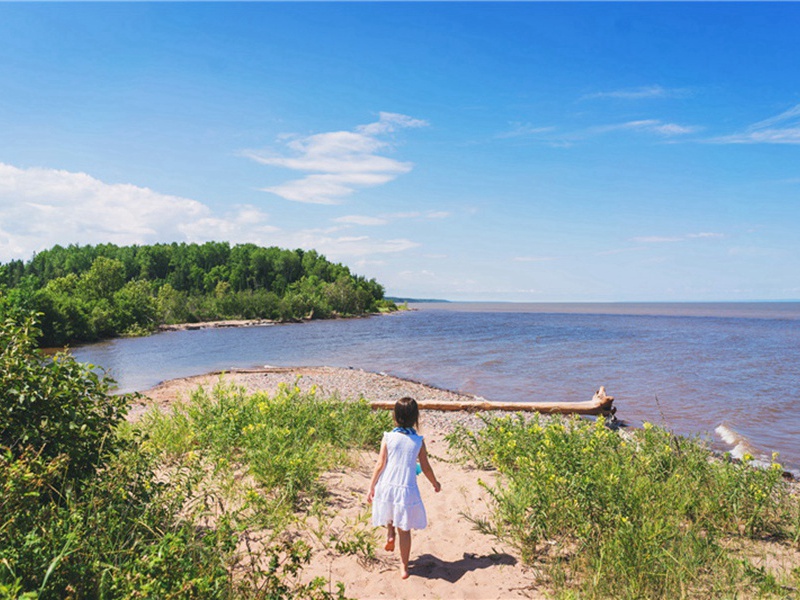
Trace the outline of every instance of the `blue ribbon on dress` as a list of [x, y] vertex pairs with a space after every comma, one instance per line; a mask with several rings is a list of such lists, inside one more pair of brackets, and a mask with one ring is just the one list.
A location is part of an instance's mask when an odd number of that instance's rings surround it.
[[392, 431], [392, 432], [396, 432], [408, 435], [416, 435], [416, 432], [414, 428], [406, 427], [395, 427]]

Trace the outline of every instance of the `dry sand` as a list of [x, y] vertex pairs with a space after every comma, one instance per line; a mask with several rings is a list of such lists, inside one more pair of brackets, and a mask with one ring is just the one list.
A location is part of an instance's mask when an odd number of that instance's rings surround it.
[[[488, 515], [487, 494], [478, 483], [479, 478], [490, 482], [491, 474], [449, 462], [445, 436], [458, 422], [477, 426], [479, 419], [465, 413], [426, 412], [421, 415], [420, 433], [424, 435], [436, 475], [442, 485], [442, 491], [436, 495], [424, 476], [420, 476], [420, 486], [429, 520], [427, 529], [413, 532], [409, 580], [402, 580], [399, 575], [399, 552], [388, 553], [380, 543], [376, 561], [366, 563], [353, 556], [344, 556], [331, 550], [324, 541], [308, 539], [315, 548], [312, 563], [303, 570], [304, 579], [319, 576], [345, 584], [347, 596], [361, 599], [382, 598], [413, 599], [493, 599], [545, 597], [545, 589], [538, 584], [534, 571], [522, 565], [514, 551], [490, 537], [476, 531], [465, 515]], [[222, 378], [252, 391], [274, 391], [281, 382], [298, 385], [304, 390], [316, 385], [322, 394], [337, 394], [343, 398], [365, 397], [370, 400], [396, 400], [406, 395], [423, 400], [450, 401], [473, 398], [410, 381], [359, 370], [322, 367], [278, 368], [205, 375], [166, 382], [143, 393], [160, 406], [165, 406], [200, 386], [210, 388]], [[370, 513], [365, 499], [377, 453], [362, 453], [356, 467], [325, 474], [325, 481], [331, 493], [330, 503], [338, 513], [329, 526], [344, 537], [351, 526]], [[142, 413], [143, 406], [134, 407], [133, 415]], [[377, 529], [376, 535], [382, 540], [385, 532]]]

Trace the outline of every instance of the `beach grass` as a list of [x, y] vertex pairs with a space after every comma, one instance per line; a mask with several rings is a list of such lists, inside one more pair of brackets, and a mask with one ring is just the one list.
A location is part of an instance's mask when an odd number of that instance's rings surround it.
[[755, 468], [746, 461], [715, 457], [701, 441], [680, 437], [647, 422], [641, 430], [621, 434], [609, 429], [601, 418], [594, 422], [577, 418], [525, 418], [514, 416], [484, 419], [486, 427], [475, 431], [459, 427], [447, 438], [452, 449], [481, 468], [497, 470], [496, 483], [482, 483], [492, 497], [493, 513], [489, 518], [475, 520], [476, 528], [514, 545], [525, 562], [540, 569], [548, 584], [562, 597], [619, 598], [667, 598], [784, 595], [800, 582], [800, 570], [787, 574], [782, 581], [735, 551], [737, 541], [766, 539], [796, 546], [798, 539], [798, 498], [791, 495], [782, 480], [782, 468], [776, 461], [768, 468]]
[[262, 524], [276, 531], [287, 526], [299, 508], [307, 508], [324, 497], [325, 489], [320, 480], [321, 474], [334, 468], [352, 464], [351, 451], [355, 449], [378, 449], [382, 432], [391, 426], [390, 416], [384, 412], [373, 412], [366, 400], [343, 401], [336, 396], [319, 398], [315, 387], [304, 392], [296, 385], [280, 384], [276, 393], [271, 396], [262, 392], [247, 394], [243, 388], [223, 383], [222, 378], [210, 393], [199, 387], [186, 401], [176, 403], [168, 413], [156, 410], [146, 413], [140, 426], [147, 438], [146, 447], [159, 455], [170, 470], [197, 469], [207, 480], [214, 479], [218, 489], [235, 488], [237, 494], [258, 505], [255, 513], [270, 516], [271, 521]]
[[0, 598], [40, 599], [75, 597], [120, 598], [248, 598], [345, 600], [345, 587], [322, 577], [302, 578], [302, 571], [312, 558], [312, 546], [292, 532], [310, 527], [310, 516], [321, 539], [336, 553], [371, 560], [375, 555], [375, 539], [367, 522], [350, 524], [345, 532], [329, 527], [331, 516], [320, 477], [323, 472], [355, 462], [350, 452], [358, 447], [375, 450], [390, 419], [388, 413], [372, 411], [365, 400], [344, 401], [336, 397], [317, 399], [315, 392], [301, 392], [297, 386], [282, 385], [276, 394], [246, 394], [240, 388], [220, 383], [209, 393], [199, 389], [167, 411], [154, 410], [138, 423], [122, 423], [115, 432], [118, 449], [78, 491], [66, 477], [69, 461], [64, 455], [51, 460], [37, 454], [0, 453], [0, 529], [5, 541], [0, 557]]

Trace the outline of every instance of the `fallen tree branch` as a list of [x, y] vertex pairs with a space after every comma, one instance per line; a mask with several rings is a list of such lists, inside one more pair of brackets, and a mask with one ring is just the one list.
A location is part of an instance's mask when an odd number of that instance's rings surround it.
[[[449, 402], [418, 400], [419, 410], [460, 411], [476, 412], [485, 411], [524, 411], [551, 414], [611, 415], [617, 410], [612, 407], [614, 397], [606, 394], [604, 387], [600, 387], [591, 400], [575, 402], [496, 402], [480, 400], [470, 400]], [[371, 408], [378, 410], [392, 410], [395, 403], [390, 401], [372, 401]]]

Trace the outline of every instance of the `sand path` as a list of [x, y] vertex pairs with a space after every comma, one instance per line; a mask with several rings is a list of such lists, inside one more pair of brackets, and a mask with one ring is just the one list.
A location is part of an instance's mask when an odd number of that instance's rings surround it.
[[[537, 584], [535, 572], [521, 564], [515, 552], [492, 538], [478, 532], [464, 514], [479, 516], [488, 514], [487, 495], [477, 480], [490, 481], [493, 475], [450, 462], [445, 435], [458, 422], [475, 423], [474, 417], [461, 413], [427, 412], [422, 415], [420, 424], [442, 492], [436, 494], [424, 476], [420, 476], [420, 485], [429, 520], [427, 529], [413, 533], [409, 579], [403, 581], [399, 575], [399, 552], [387, 553], [381, 545], [386, 530], [375, 530], [380, 542], [375, 561], [365, 561], [355, 555], [343, 555], [333, 550], [329, 540], [307, 538], [314, 548], [313, 562], [302, 571], [304, 580], [318, 576], [345, 583], [347, 596], [361, 599], [382, 598], [413, 599], [479, 599], [544, 598], [546, 590]], [[277, 368], [226, 374], [223, 379], [243, 386], [250, 391], [274, 391], [280, 382], [296, 383], [305, 390], [315, 384], [324, 393], [337, 393], [344, 398], [363, 396], [371, 400], [395, 400], [405, 395], [428, 400], [456, 400], [465, 396], [389, 376], [348, 369], [303, 367], [295, 369]], [[369, 514], [365, 498], [377, 453], [360, 454], [357, 466], [324, 475], [330, 493], [330, 506], [336, 515], [325, 527], [342, 539], [346, 539]], [[160, 405], [166, 405], [200, 386], [211, 387], [221, 378], [218, 374], [167, 381], [144, 394]]]

